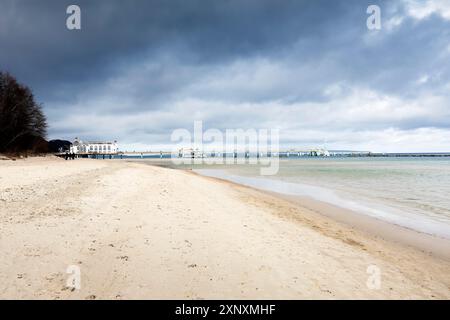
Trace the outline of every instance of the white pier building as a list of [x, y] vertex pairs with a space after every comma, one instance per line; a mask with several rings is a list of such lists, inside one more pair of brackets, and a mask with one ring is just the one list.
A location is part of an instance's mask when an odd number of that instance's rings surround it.
[[118, 148], [117, 141], [112, 142], [108, 142], [90, 141], [84, 142], [75, 137], [75, 140], [70, 147], [70, 153], [79, 154], [118, 154]]

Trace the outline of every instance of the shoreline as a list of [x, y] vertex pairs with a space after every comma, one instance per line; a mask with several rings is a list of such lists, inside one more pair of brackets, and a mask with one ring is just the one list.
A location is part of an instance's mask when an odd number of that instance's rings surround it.
[[301, 207], [312, 211], [319, 215], [330, 219], [337, 223], [341, 223], [351, 228], [354, 228], [376, 238], [377, 237], [403, 245], [410, 246], [420, 250], [425, 253], [430, 253], [446, 260], [450, 261], [450, 239], [445, 238], [429, 234], [413, 229], [358, 212], [306, 196], [289, 195], [273, 191], [262, 189], [233, 181], [223, 177], [219, 177], [211, 176], [195, 171], [192, 173], [205, 177], [234, 184], [251, 189], [286, 200]]
[[[300, 203], [248, 187], [182, 170], [176, 170], [132, 162], [82, 159], [68, 162], [60, 159], [36, 158], [0, 163], [0, 298], [7, 299], [446, 299], [450, 298], [450, 265], [449, 261], [419, 250], [373, 236], [327, 217]], [[67, 287], [67, 268], [74, 265], [81, 269], [81, 289], [71, 290]], [[376, 266], [381, 271], [381, 286], [375, 289], [368, 287], [368, 266]]]

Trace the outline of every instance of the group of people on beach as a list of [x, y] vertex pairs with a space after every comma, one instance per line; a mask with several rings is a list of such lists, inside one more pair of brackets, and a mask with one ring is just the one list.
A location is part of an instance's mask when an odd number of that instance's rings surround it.
[[71, 153], [67, 152], [64, 155], [64, 159], [67, 160], [74, 160], [76, 157], [75, 153]]

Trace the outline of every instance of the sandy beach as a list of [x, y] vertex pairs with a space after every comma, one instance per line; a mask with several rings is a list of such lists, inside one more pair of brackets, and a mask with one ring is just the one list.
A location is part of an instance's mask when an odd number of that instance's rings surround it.
[[[382, 235], [352, 226], [346, 221], [331, 218], [319, 210], [334, 211], [332, 207], [311, 206], [246, 187], [184, 171], [115, 160], [84, 160], [66, 161], [52, 157], [0, 161], [0, 299], [11, 299], [283, 299], [450, 299], [450, 260], [443, 254], [436, 254], [387, 238]], [[69, 266], [79, 266], [81, 273], [81, 288], [73, 290], [66, 286]], [[380, 269], [380, 288], [374, 288], [367, 284], [370, 279], [370, 266]]]

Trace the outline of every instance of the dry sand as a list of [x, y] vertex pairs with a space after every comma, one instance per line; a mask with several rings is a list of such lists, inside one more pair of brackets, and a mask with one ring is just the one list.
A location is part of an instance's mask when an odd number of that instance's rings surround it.
[[[0, 299], [133, 299], [137, 298], [156, 299], [180, 298], [195, 299], [221, 298], [232, 299], [399, 298], [450, 299], [450, 261], [392, 241], [388, 241], [333, 220], [298, 203], [227, 182], [199, 176], [187, 171], [174, 170], [121, 161], [82, 160], [68, 161], [52, 158], [36, 158], [16, 161], [0, 161]], [[66, 287], [69, 265], [79, 266], [81, 273], [81, 289], [71, 290]], [[366, 270], [373, 264], [381, 271], [381, 288], [369, 289], [366, 284], [370, 276]]]

